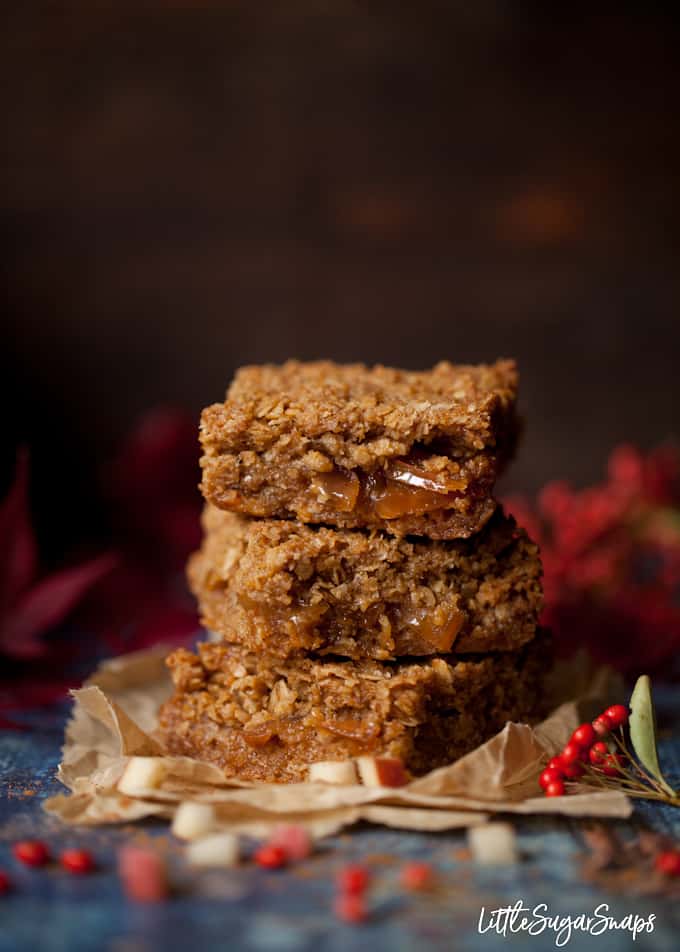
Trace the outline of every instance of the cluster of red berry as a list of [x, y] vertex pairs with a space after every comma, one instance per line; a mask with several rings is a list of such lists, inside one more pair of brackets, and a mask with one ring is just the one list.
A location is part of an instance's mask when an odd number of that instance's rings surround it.
[[553, 630], [557, 647], [570, 655], [579, 641], [598, 659], [632, 674], [643, 668], [651, 671], [674, 658], [680, 644], [680, 450], [666, 445], [644, 455], [630, 445], [618, 446], [609, 459], [607, 478], [601, 483], [578, 492], [562, 481], [546, 485], [534, 502], [518, 497], [504, 500], [506, 506], [540, 546], [544, 570], [545, 608], [542, 622]]
[[[349, 864], [341, 869], [336, 878], [336, 894], [334, 902], [334, 911], [337, 918], [348, 923], [356, 924], [366, 921], [368, 914], [367, 893], [371, 883], [371, 874], [367, 867], [360, 864]], [[430, 864], [420, 861], [409, 861], [400, 870], [400, 885], [406, 891], [416, 892], [429, 889], [434, 881], [433, 869]]]
[[540, 776], [539, 783], [546, 796], [551, 797], [565, 795], [565, 780], [577, 780], [585, 773], [585, 764], [609, 777], [620, 776], [625, 765], [623, 755], [615, 751], [611, 751], [603, 739], [612, 731], [626, 724], [628, 720], [628, 710], [623, 704], [617, 704], [609, 707], [590, 723], [581, 724], [573, 733], [569, 741], [558, 756], [552, 758]]
[[[15, 858], [24, 865], [32, 867], [44, 867], [52, 861], [52, 855], [48, 846], [41, 840], [26, 840], [15, 843], [12, 848], [12, 852]], [[59, 856], [59, 862], [62, 868], [72, 874], [82, 874], [92, 872], [95, 868], [95, 862], [90, 852], [82, 849], [71, 848], [62, 851]], [[9, 875], [4, 871], [0, 869], [0, 895], [9, 892], [11, 885]]]

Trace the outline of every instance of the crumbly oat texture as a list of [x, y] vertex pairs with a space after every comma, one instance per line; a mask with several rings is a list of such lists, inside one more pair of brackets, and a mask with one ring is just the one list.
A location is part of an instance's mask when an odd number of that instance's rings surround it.
[[516, 650], [533, 637], [542, 602], [541, 565], [537, 546], [499, 509], [479, 535], [469, 540], [443, 541], [398, 538], [380, 533], [309, 526], [285, 520], [252, 520], [207, 506], [203, 518], [205, 533], [202, 549], [191, 558], [188, 575], [206, 627], [226, 640], [253, 650], [283, 656], [306, 651], [356, 658], [392, 659], [405, 656]]
[[325, 361], [306, 363], [290, 361], [281, 366], [255, 366], [239, 369], [224, 402], [204, 409], [201, 424], [203, 495], [217, 507], [253, 516], [286, 518], [350, 528], [378, 527], [397, 535], [412, 534], [444, 539], [469, 536], [480, 529], [495, 510], [492, 492], [498, 472], [513, 452], [518, 430], [516, 412], [517, 370], [512, 360], [474, 367], [441, 362], [430, 371], [414, 372], [358, 364], [340, 365]]
[[470, 657], [467, 661], [441, 655], [419, 664], [320, 660], [310, 657], [289, 662], [254, 654], [225, 643], [199, 645], [197, 655], [180, 648], [168, 658], [176, 693], [161, 709], [161, 737], [169, 753], [210, 761], [222, 767], [228, 775], [251, 781], [288, 782], [306, 779], [308, 764], [322, 760], [343, 760], [364, 754], [398, 756], [414, 776], [457, 760], [501, 729], [508, 720], [530, 721], [541, 715], [541, 678], [550, 659], [548, 638], [543, 633], [518, 652]]

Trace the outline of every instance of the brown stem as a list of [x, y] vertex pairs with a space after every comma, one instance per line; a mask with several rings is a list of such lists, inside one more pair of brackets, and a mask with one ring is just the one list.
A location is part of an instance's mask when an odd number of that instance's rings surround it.
[[610, 736], [613, 743], [621, 752], [625, 758], [629, 769], [625, 768], [621, 768], [621, 772], [625, 771], [629, 777], [633, 777], [632, 770], [641, 780], [633, 780], [638, 786], [642, 782], [656, 789], [652, 778], [644, 771], [636, 760], [632, 757], [626, 744], [622, 728], [620, 728], [618, 737], [613, 731]]
[[[660, 789], [653, 783], [643, 783], [638, 780], [622, 767], [617, 777], [609, 778], [593, 767], [586, 766], [584, 776], [595, 786], [608, 790], [617, 790], [633, 798], [652, 800], [665, 803], [672, 806], [680, 807], [680, 796], [669, 796], [666, 791]], [[647, 779], [646, 774], [639, 772], [644, 779]]]
[[642, 779], [657, 792], [667, 798], [669, 795], [666, 788], [655, 778], [644, 769], [637, 759], [629, 749], [625, 741], [625, 736], [622, 726], [619, 731], [620, 736], [618, 737], [612, 733], [613, 740], [619, 747], [627, 758], [629, 763]]

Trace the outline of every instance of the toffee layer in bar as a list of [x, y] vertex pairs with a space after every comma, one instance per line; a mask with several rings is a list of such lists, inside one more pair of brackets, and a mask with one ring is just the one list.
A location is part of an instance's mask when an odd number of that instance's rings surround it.
[[501, 730], [507, 721], [530, 721], [541, 714], [541, 684], [550, 660], [549, 639], [542, 633], [517, 653], [456, 658], [437, 657], [418, 664], [317, 660], [310, 657], [286, 662], [223, 643], [199, 644], [198, 655], [179, 648], [167, 659], [175, 685], [175, 695], [162, 707], [160, 723], [163, 742], [169, 753], [214, 762], [230, 776], [252, 781], [287, 782], [305, 780], [310, 762], [346, 759], [366, 754], [400, 757], [411, 774], [418, 775], [456, 760]]
[[239, 369], [224, 402], [204, 409], [201, 424], [203, 495], [218, 508], [260, 517], [295, 518], [301, 521], [351, 528], [376, 526], [397, 535], [412, 534], [441, 539], [467, 537], [480, 530], [496, 508], [491, 492], [498, 474], [514, 450], [518, 429], [516, 414], [517, 371], [512, 360], [470, 367], [442, 362], [429, 371], [417, 372], [325, 362], [302, 363], [291, 361], [281, 366], [255, 366]]
[[190, 561], [189, 576], [206, 628], [229, 642], [238, 643], [251, 650], [284, 656], [306, 651], [356, 658], [392, 659], [404, 656], [515, 650], [533, 637], [542, 603], [541, 565], [537, 547], [500, 508], [479, 535], [469, 540], [444, 541], [398, 538], [380, 533], [309, 526], [286, 520], [253, 520], [207, 506], [204, 513], [204, 546]]

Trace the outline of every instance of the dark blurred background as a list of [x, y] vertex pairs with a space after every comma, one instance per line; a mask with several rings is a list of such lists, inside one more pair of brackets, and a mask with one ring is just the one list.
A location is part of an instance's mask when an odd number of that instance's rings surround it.
[[420, 368], [439, 360], [478, 361], [512, 354], [520, 363], [527, 434], [508, 486], [532, 490], [548, 479], [565, 476], [579, 486], [600, 476], [610, 447], [625, 439], [647, 446], [678, 434], [680, 323], [680, 123], [678, 117], [678, 31], [673, 19], [646, 6], [604, 15], [569, 5], [480, 1], [396, 3], [333, 0], [266, 2], [183, 0], [56, 4], [28, 1], [3, 13], [0, 97], [3, 116], [1, 223], [5, 300], [0, 360], [3, 400], [0, 491], [8, 484], [15, 444], [28, 441], [33, 455], [33, 493], [40, 524], [65, 542], [99, 525], [92, 477], [142, 412], [157, 403], [185, 407], [195, 418], [201, 406], [220, 398], [235, 367], [243, 363], [323, 356]]

